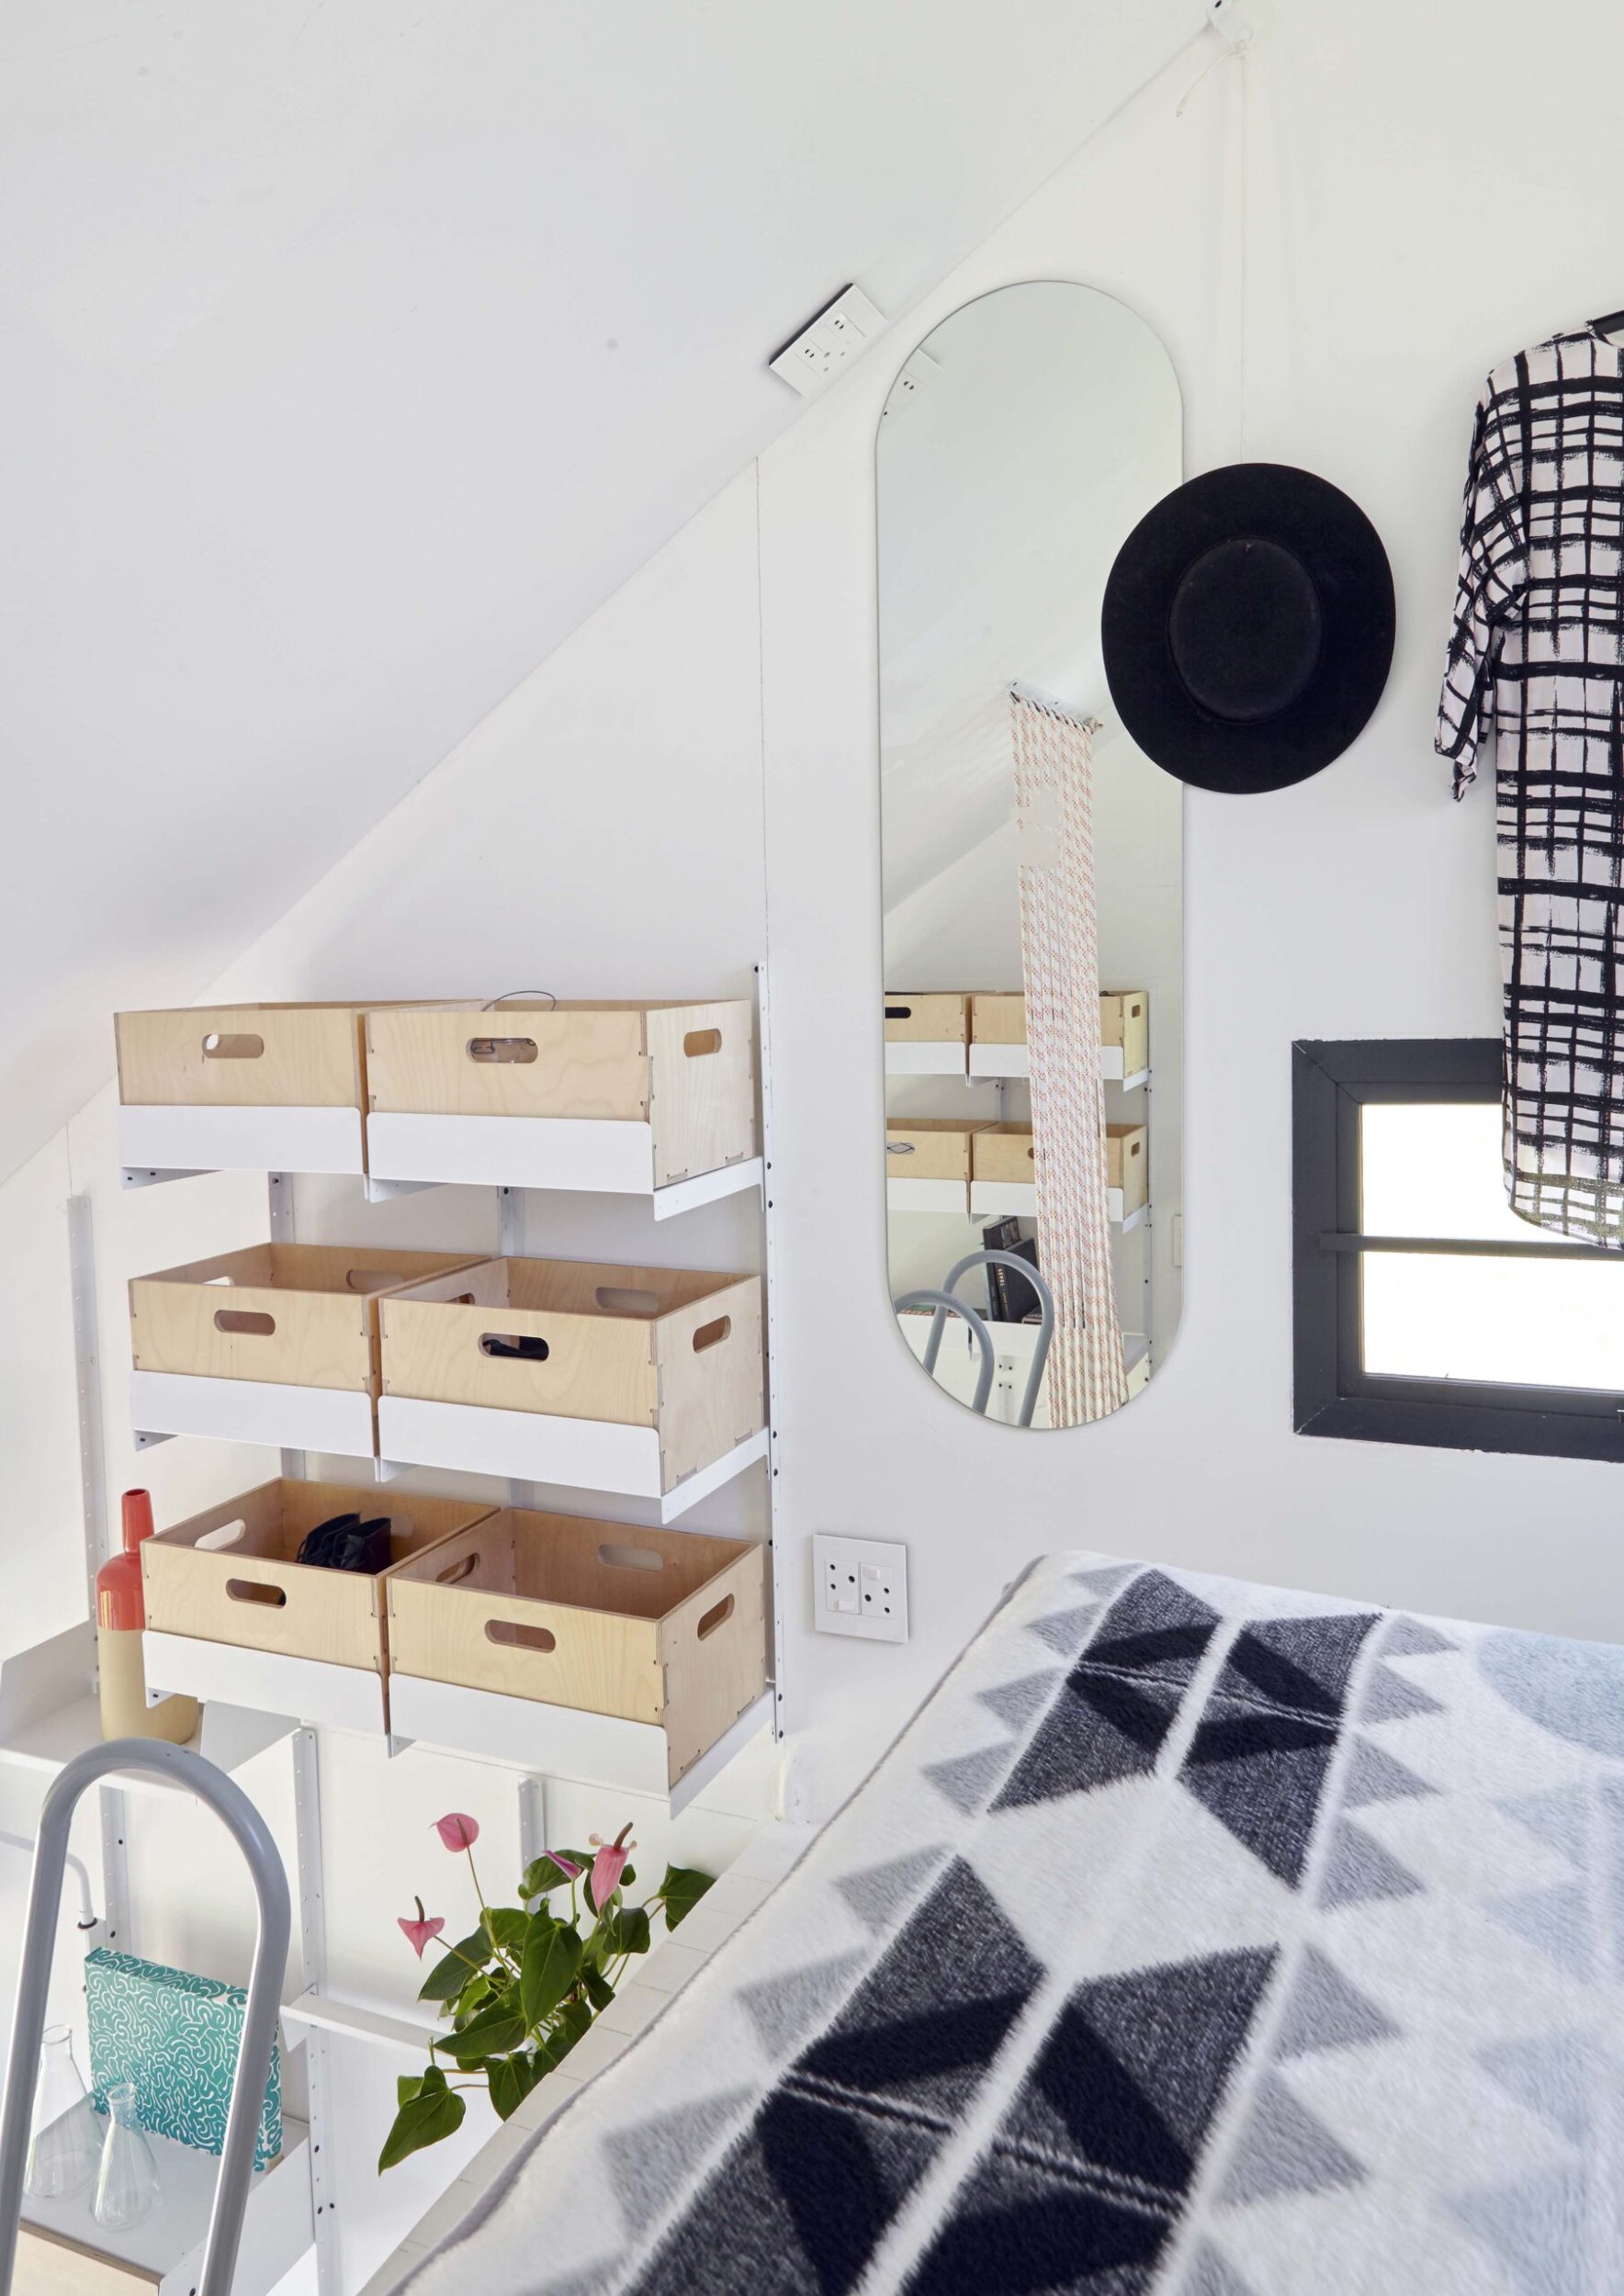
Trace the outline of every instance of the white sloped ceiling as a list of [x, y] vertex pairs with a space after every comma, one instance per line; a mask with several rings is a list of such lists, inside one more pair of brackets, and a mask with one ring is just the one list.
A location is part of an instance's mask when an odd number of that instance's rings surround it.
[[0, 1176], [13, 1168], [109, 1073], [112, 1007], [192, 998], [797, 411], [763, 358], [849, 278], [897, 317], [1201, 25], [1201, 0], [12, 0], [0, 14]]

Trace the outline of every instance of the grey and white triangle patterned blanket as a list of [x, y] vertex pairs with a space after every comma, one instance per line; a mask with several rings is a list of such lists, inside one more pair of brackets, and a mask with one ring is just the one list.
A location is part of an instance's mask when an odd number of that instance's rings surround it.
[[1440, 1621], [1078, 1554], [1031, 1570], [869, 1780], [775, 1891], [650, 2029], [521, 2155], [480, 2212], [417, 2272], [411, 2296], [1615, 2296], [1624, 2284], [1624, 1650]]

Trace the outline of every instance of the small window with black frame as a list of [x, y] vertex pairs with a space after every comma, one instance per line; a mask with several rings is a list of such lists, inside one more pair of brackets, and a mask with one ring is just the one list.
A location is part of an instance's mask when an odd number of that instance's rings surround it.
[[1294, 1421], [1299, 1434], [1597, 1459], [1624, 1459], [1624, 1250], [1542, 1230], [1513, 1214], [1506, 1199], [1502, 1154], [1501, 1045], [1498, 1040], [1302, 1041], [1293, 1046]]

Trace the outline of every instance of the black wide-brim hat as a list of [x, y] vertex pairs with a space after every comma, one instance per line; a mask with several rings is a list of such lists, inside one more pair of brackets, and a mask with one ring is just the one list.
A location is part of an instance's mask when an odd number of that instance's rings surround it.
[[1186, 782], [1217, 792], [1246, 793], [1279, 790], [1329, 765], [1357, 737], [1375, 709], [1390, 670], [1394, 636], [1394, 597], [1388, 558], [1374, 526], [1349, 496], [1309, 471], [1274, 464], [1240, 462], [1190, 480], [1154, 507], [1122, 544], [1107, 582], [1102, 609], [1103, 661], [1112, 702], [1129, 735], [1154, 761]]

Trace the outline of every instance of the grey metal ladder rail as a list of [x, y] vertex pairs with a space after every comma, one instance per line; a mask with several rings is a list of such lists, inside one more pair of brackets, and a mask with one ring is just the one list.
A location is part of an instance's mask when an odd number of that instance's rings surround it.
[[[1054, 1324], [1054, 1303], [1052, 1289], [1034, 1264], [1005, 1250], [985, 1249], [970, 1253], [956, 1263], [945, 1278], [922, 1360], [925, 1370], [933, 1375], [945, 1327], [945, 1305], [965, 1311], [955, 1297], [958, 1281], [974, 1267], [996, 1263], [1017, 1272], [1034, 1289], [1040, 1300], [1041, 1317], [1039, 1332], [1017, 1424], [1030, 1426], [1046, 1367]], [[979, 1386], [974, 1408], [984, 1413], [991, 1385], [989, 1376], [985, 1394]]]
[[995, 1376], [996, 1355], [991, 1335], [982, 1316], [949, 1290], [925, 1288], [899, 1295], [892, 1301], [896, 1314], [929, 1306], [935, 1310], [923, 1367], [932, 1374], [947, 1312], [956, 1313], [966, 1322], [977, 1344], [980, 1353], [977, 1382], [970, 1408], [985, 1415]]
[[43, 1803], [28, 1908], [9, 2059], [0, 2115], [0, 2296], [10, 2296], [18, 2238], [33, 2101], [71, 1823], [75, 1806], [86, 1790], [111, 1773], [145, 1770], [193, 1793], [213, 1809], [232, 1835], [249, 1867], [258, 1903], [258, 1929], [226, 2130], [197, 2296], [230, 2296], [254, 2166], [291, 1930], [290, 1897], [280, 1853], [261, 1815], [242, 1790], [214, 1764], [188, 1750], [150, 1739], [126, 1739], [88, 1749], [64, 1765]]

